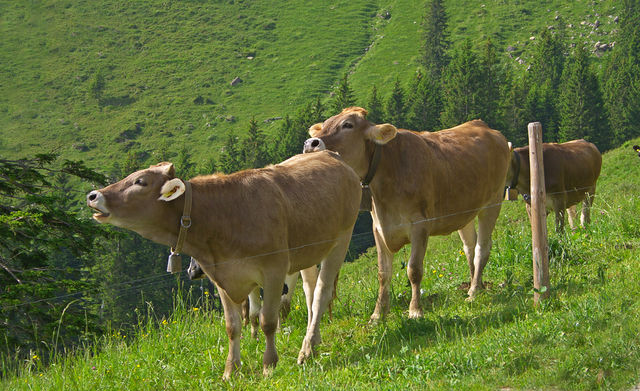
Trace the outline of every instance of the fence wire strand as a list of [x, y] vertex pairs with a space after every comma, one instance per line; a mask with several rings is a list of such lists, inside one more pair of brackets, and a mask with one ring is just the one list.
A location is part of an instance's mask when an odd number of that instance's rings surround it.
[[[114, 291], [117, 293], [126, 292], [139, 289], [146, 286], [153, 285], [158, 279], [157, 285], [166, 284], [169, 278], [176, 278], [172, 275], [165, 272], [138, 279], [111, 284], [109, 288], [125, 285], [134, 285]], [[299, 250], [309, 247], [333, 242], [338, 239], [323, 240], [289, 248], [276, 250], [264, 253], [236, 259], [214, 263], [216, 267], [231, 263], [287, 252]], [[439, 216], [422, 219], [415, 221], [396, 225], [395, 227], [401, 227], [425, 223], [469, 213], [476, 212], [476, 214], [485, 209], [494, 208], [499, 206], [508, 201], [504, 200], [481, 207]], [[22, 306], [26, 306], [48, 301], [53, 301], [68, 298], [76, 298], [80, 296], [90, 295], [88, 294], [94, 290], [85, 290], [67, 294], [45, 298], [2, 307], [1, 310], [11, 310]], [[364, 241], [369, 239], [373, 232], [367, 231], [355, 234], [352, 234], [350, 244], [360, 240], [361, 245]], [[546, 193], [547, 196], [588, 190], [593, 187], [590, 186], [557, 192]], [[188, 266], [181, 270], [180, 275], [181, 280], [188, 268]]]

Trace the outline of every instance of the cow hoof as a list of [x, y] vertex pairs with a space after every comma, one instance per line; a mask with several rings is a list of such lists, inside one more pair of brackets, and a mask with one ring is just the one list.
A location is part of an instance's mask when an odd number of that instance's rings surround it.
[[370, 324], [375, 325], [381, 322], [384, 318], [380, 313], [374, 312], [371, 316], [369, 322]]
[[409, 318], [412, 319], [418, 319], [423, 317], [423, 315], [424, 315], [422, 310], [410, 310], [409, 313]]
[[314, 354], [314, 350], [312, 345], [308, 340], [306, 337], [304, 341], [303, 340], [303, 345], [299, 353], [298, 359], [297, 361], [299, 365], [303, 364], [307, 359], [311, 358]]
[[263, 377], [267, 378], [273, 376], [274, 366], [264, 366], [263, 369]]

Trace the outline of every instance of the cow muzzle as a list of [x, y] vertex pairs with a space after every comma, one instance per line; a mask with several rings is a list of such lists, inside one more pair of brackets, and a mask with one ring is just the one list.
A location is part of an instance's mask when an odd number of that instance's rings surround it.
[[93, 218], [99, 222], [102, 222], [110, 216], [110, 214], [106, 206], [106, 201], [104, 196], [100, 191], [94, 190], [87, 195], [87, 205], [97, 212], [93, 214]]
[[303, 153], [306, 153], [322, 151], [326, 149], [326, 147], [323, 141], [319, 138], [314, 137], [308, 139], [304, 142]]

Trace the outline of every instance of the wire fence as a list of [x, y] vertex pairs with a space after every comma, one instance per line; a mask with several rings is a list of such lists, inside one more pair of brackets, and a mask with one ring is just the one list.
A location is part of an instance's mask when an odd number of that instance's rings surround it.
[[[113, 293], [114, 289], [123, 286], [122, 289], [115, 289], [116, 294], [122, 295], [152, 285], [166, 284], [170, 281], [176, 280], [176, 276], [163, 272], [142, 278], [112, 284], [109, 288]], [[76, 292], [34, 300], [17, 304], [0, 307], [0, 310], [13, 310], [22, 306], [27, 306], [43, 302], [55, 301], [65, 299], [76, 299], [86, 297], [90, 297], [95, 300], [95, 289], [81, 290]], [[294, 247], [276, 250], [246, 257], [214, 263], [216, 267], [231, 263], [282, 253], [299, 250], [308, 247], [330, 243], [338, 240], [337, 239], [322, 240]], [[483, 206], [479, 208], [475, 208], [439, 216], [426, 218], [407, 223], [397, 224], [396, 228], [434, 221], [471, 213], [478, 213], [484, 209], [495, 208], [509, 201], [503, 200], [503, 201]], [[351, 234], [351, 244], [360, 245], [371, 241], [372, 231]], [[587, 187], [577, 188], [563, 191], [547, 193], [546, 196], [551, 196], [566, 193], [572, 193], [589, 190], [591, 186]], [[184, 267], [180, 273], [180, 279], [183, 281], [188, 281], [185, 273], [188, 267]]]

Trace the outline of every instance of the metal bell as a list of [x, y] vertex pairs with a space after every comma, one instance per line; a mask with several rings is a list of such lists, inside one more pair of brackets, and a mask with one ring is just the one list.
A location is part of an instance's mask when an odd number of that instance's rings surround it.
[[167, 272], [174, 274], [182, 271], [182, 261], [181, 256], [177, 253], [171, 252], [171, 253], [168, 259], [167, 270]]

